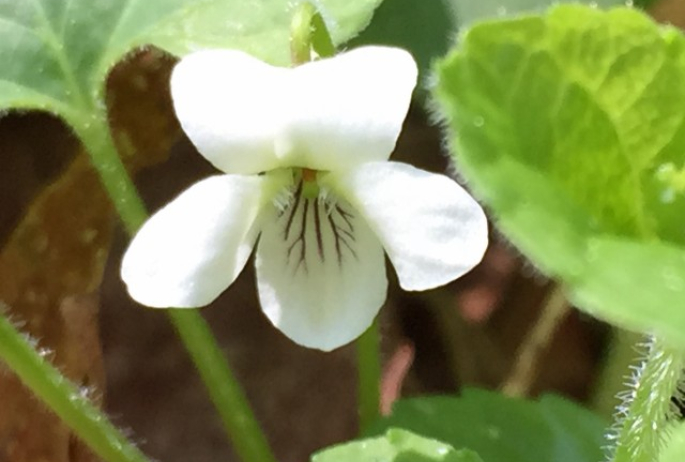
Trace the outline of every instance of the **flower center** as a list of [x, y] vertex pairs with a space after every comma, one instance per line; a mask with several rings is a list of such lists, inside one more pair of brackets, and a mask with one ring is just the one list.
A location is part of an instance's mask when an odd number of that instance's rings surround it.
[[302, 192], [305, 198], [310, 199], [316, 199], [319, 195], [320, 190], [317, 181], [317, 172], [318, 171], [306, 168], [302, 168], [301, 173], [301, 183], [303, 187]]
[[293, 264], [295, 273], [301, 268], [307, 272], [318, 263], [326, 263], [330, 260], [337, 261], [337, 265], [341, 266], [346, 258], [357, 258], [355, 248], [355, 216], [351, 207], [347, 202], [322, 194], [316, 179], [317, 171], [308, 169], [302, 169], [302, 175], [293, 192], [293, 200], [279, 213], [278, 222], [281, 227], [289, 266]]

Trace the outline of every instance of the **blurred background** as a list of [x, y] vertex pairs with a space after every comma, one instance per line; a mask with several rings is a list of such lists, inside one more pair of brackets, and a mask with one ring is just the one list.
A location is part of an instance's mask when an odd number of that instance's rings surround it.
[[[136, 305], [127, 295], [118, 274], [126, 238], [76, 138], [59, 120], [39, 113], [9, 113], [0, 118], [0, 298], [10, 306], [10, 316], [37, 340], [40, 348], [91, 397], [102, 404], [117, 425], [125, 429], [149, 456], [165, 462], [235, 460], [218, 418], [189, 359], [163, 313]], [[496, 389], [515, 396], [533, 396], [552, 391], [587, 404], [609, 418], [627, 366], [635, 354], [631, 343], [638, 339], [602, 324], [554, 300], [554, 283], [541, 276], [493, 228], [490, 247], [483, 262], [467, 276], [443, 288], [423, 293], [401, 292], [389, 265], [390, 292], [381, 314], [383, 364], [382, 405], [386, 412], [396, 398], [421, 394], [456, 393], [466, 385]], [[235, 284], [203, 312], [246, 391], [278, 457], [282, 462], [306, 461], [312, 451], [357, 435], [355, 347], [351, 345], [327, 354], [297, 346], [270, 325], [259, 309], [251, 263]], [[110, 74], [107, 98], [116, 141], [151, 211], [161, 206], [194, 182], [215, 172], [184, 136], [173, 116], [167, 82], [174, 60], [152, 49], [131, 56]], [[447, 1], [386, 0], [369, 28], [347, 47], [370, 43], [400, 44], [412, 50], [423, 69], [422, 81], [393, 158], [430, 171], [454, 174], [443, 148], [440, 131], [426, 110], [430, 60], [446, 52], [460, 24], [460, 10]], [[70, 462], [96, 460], [0, 363], [0, 462]], [[685, 1], [661, 0], [650, 11], [660, 21], [685, 26]]]

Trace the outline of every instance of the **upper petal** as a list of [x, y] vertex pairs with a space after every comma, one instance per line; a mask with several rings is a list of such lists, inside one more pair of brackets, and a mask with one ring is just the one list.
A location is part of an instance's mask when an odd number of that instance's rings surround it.
[[282, 111], [287, 108], [289, 70], [271, 66], [245, 53], [234, 50], [204, 50], [189, 55], [181, 60], [174, 68], [171, 79], [171, 92], [176, 114], [184, 130], [201, 154], [218, 168], [228, 173], [257, 173], [274, 168], [279, 164], [274, 152], [274, 140], [283, 119]]
[[346, 197], [364, 216], [381, 241], [397, 272], [401, 287], [407, 290], [423, 290], [439, 286], [458, 278], [480, 262], [487, 247], [488, 239], [487, 221], [484, 212], [475, 200], [455, 182], [443, 175], [429, 173], [406, 164], [395, 162], [374, 162], [361, 165], [350, 171], [338, 176], [329, 175], [322, 178], [330, 187]]
[[256, 222], [262, 199], [265, 177], [232, 175], [221, 175], [202, 180], [191, 187], [173, 201], [153, 215], [143, 226], [134, 238], [124, 256], [121, 269], [121, 274], [130, 294], [137, 301], [150, 307], [195, 307], [209, 304], [234, 281], [244, 266], [251, 252], [258, 233]]
[[262, 309], [271, 322], [287, 336], [300, 345], [328, 351], [354, 340], [368, 328], [385, 300], [387, 287], [383, 250], [376, 237], [356, 212], [345, 202], [330, 207], [318, 200], [301, 197], [279, 216], [274, 212], [265, 224], [256, 250], [256, 267], [259, 296]]
[[372, 46], [359, 48], [333, 57], [305, 64], [292, 70], [290, 112], [277, 142], [277, 152], [288, 164], [322, 170], [338, 170], [361, 162], [387, 159], [393, 150], [406, 116], [417, 77], [416, 63], [408, 52], [397, 48]]

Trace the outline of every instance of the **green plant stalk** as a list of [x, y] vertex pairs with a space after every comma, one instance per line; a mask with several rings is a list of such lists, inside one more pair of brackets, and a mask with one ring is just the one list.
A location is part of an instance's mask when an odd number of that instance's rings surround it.
[[[237, 454], [244, 462], [276, 462], [267, 441], [256, 420], [249, 404], [238, 382], [229, 367], [208, 326], [197, 310], [170, 309], [166, 311], [197, 368], [214, 404], [220, 415]], [[119, 156], [110, 132], [106, 114], [103, 110], [98, 116], [91, 118], [87, 124], [74, 124], [77, 133], [91, 157], [94, 166], [100, 175], [102, 182], [129, 234], [133, 235], [147, 218], [147, 213], [134, 185]]]
[[[660, 340], [652, 338], [647, 356], [634, 378], [631, 395], [626, 401], [624, 409], [619, 409], [619, 427], [612, 462], [656, 462], [666, 435], [665, 431], [668, 425], [667, 417], [670, 412], [670, 400], [685, 365], [682, 352], [670, 347]], [[625, 417], [620, 416], [625, 412]]]
[[611, 419], [614, 415], [617, 406], [621, 404], [619, 393], [625, 389], [625, 378], [626, 372], [635, 362], [637, 353], [635, 345], [639, 343], [644, 343], [646, 339], [644, 335], [624, 330], [618, 327], [612, 327], [610, 343], [604, 359], [590, 399], [591, 407], [595, 412], [607, 419]]
[[360, 434], [366, 432], [371, 424], [379, 418], [380, 398], [381, 364], [379, 352], [380, 342], [378, 319], [376, 319], [365, 333], [356, 342], [357, 353], [358, 379], [358, 398], [359, 422]]
[[87, 121], [69, 120], [70, 124], [75, 130], [91, 159], [91, 163], [98, 173], [101, 181], [110, 199], [128, 234], [132, 237], [148, 218], [148, 213], [119, 155], [111, 135], [105, 109], [100, 110], [93, 108], [90, 112], [95, 112]]
[[204, 382], [210, 390], [212, 398], [220, 413], [221, 418], [231, 438], [235, 450], [242, 460], [252, 462], [277, 462], [274, 457], [238, 381], [226, 363], [223, 353], [215, 344], [210, 345], [214, 337], [208, 325], [198, 314], [196, 310], [182, 309], [169, 309], [170, 318], [178, 332], [194, 362]]
[[312, 3], [308, 1], [303, 1], [295, 12], [291, 21], [290, 36], [291, 62], [295, 65], [299, 65], [310, 61], [312, 57], [311, 54], [312, 49], [321, 57], [332, 57], [335, 53], [335, 48], [325, 22], [320, 13]]
[[9, 367], [39, 398], [48, 403], [53, 412], [61, 419], [100, 457], [109, 462], [149, 462], [148, 458], [115, 427], [87, 398], [78, 387], [67, 379], [35, 350], [29, 338], [18, 331], [1, 311], [5, 311], [0, 305], [0, 357]]

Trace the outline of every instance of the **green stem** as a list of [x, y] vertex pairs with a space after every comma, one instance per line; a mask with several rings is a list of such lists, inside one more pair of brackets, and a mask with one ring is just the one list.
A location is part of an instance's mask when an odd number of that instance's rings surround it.
[[[275, 462], [275, 459], [243, 393], [239, 384], [228, 365], [208, 326], [197, 310], [182, 310], [170, 309], [166, 311], [170, 318], [201, 376], [213, 402], [217, 408], [238, 456], [245, 462]], [[147, 218], [147, 213], [133, 183], [120, 159], [109, 130], [106, 114], [102, 113], [99, 117], [90, 120], [88, 124], [76, 125], [76, 131], [91, 156], [93, 164], [101, 177], [103, 183], [129, 233], [133, 235]]]
[[592, 409], [600, 415], [608, 419], [613, 417], [616, 409], [621, 403], [619, 393], [625, 389], [625, 372], [635, 363], [636, 355], [635, 345], [646, 340], [644, 335], [624, 330], [617, 327], [612, 327], [610, 343], [602, 363], [601, 368], [593, 388], [592, 396], [590, 400]]
[[332, 57], [335, 53], [335, 47], [332, 41], [329, 31], [321, 14], [308, 0], [300, 4], [293, 17], [291, 24], [290, 42], [291, 54], [291, 60], [294, 65], [299, 65], [310, 61], [312, 48], [320, 57]]
[[49, 405], [53, 412], [58, 416], [100, 457], [109, 462], [148, 462], [146, 456], [127, 439], [84, 395], [80, 393], [79, 388], [68, 380], [36, 351], [27, 337], [18, 332], [2, 312], [5, 308], [0, 305], [0, 357], [35, 394]]
[[356, 343], [358, 363], [358, 399], [360, 426], [360, 432], [363, 433], [368, 430], [369, 426], [379, 418], [381, 365], [379, 352], [380, 338], [378, 320], [376, 319], [366, 332], [358, 338]]
[[226, 364], [224, 356], [217, 346], [211, 342], [213, 336], [207, 324], [202, 319], [195, 310], [181, 309], [168, 309], [170, 318], [189, 352], [204, 382], [210, 391], [212, 399], [232, 440], [236, 452], [244, 461], [263, 462], [276, 462], [270, 451], [268, 443], [260, 428], [238, 381]]
[[100, 113], [91, 117], [87, 122], [71, 121], [73, 126], [91, 158], [91, 162], [97, 171], [105, 189], [129, 235], [133, 235], [147, 219], [148, 213], [119, 155], [111, 135], [106, 114]]
[[625, 415], [620, 422], [613, 458], [613, 462], [656, 462], [665, 436], [664, 430], [667, 428], [671, 397], [675, 389], [685, 364], [682, 352], [673, 348], [654, 338], [650, 343], [648, 355], [634, 378], [633, 388], [624, 408], [618, 411]]

